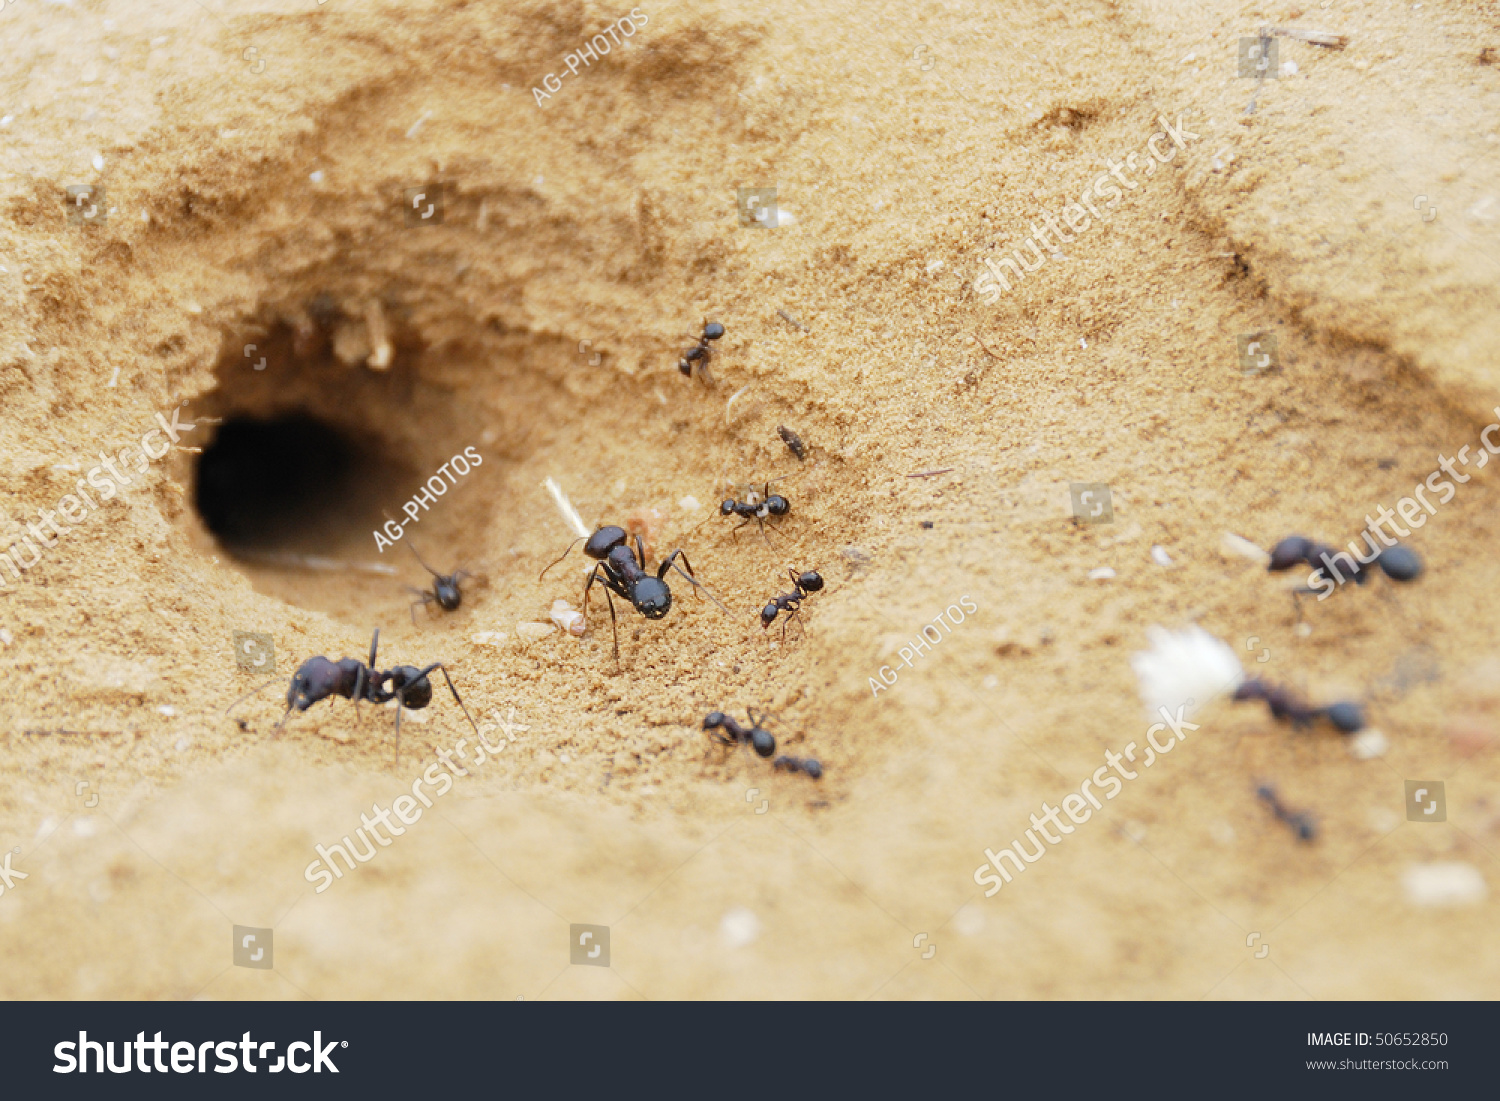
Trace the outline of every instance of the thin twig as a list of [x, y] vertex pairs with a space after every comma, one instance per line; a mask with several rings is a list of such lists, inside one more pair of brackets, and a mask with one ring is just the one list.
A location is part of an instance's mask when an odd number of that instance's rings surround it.
[[923, 478], [951, 472], [954, 468], [949, 468], [945, 468], [915, 473], [907, 474], [906, 478]]

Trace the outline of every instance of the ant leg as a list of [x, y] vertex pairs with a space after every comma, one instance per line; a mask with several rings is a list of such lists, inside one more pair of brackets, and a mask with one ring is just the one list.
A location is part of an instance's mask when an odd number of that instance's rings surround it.
[[275, 725], [273, 729], [283, 729], [286, 718], [290, 715], [293, 708], [289, 705], [281, 718]]
[[441, 671], [449, 688], [477, 735], [482, 736], [476, 723], [457, 691], [445, 667], [440, 661], [430, 665], [421, 671], [416, 680], [420, 680], [434, 670]]
[[414, 609], [418, 606], [424, 606], [430, 604], [434, 598], [431, 593], [408, 586], [409, 590], [419, 594], [420, 599], [410, 603], [409, 609], [413, 626], [417, 625]]
[[634, 536], [636, 544], [636, 555], [638, 564], [644, 572], [646, 568], [646, 558], [643, 545], [642, 537], [638, 534]]
[[583, 537], [579, 537], [572, 541], [562, 555], [547, 566], [538, 577], [539, 582], [551, 568], [561, 562], [570, 553], [573, 548]]
[[618, 634], [616, 614], [611, 593], [611, 586], [606, 582], [605, 588], [611, 619], [613, 647], [613, 653], [618, 672], [619, 666]]
[[395, 739], [393, 765], [399, 769], [399, 739], [402, 711], [404, 707], [404, 700], [405, 688], [397, 691], [396, 698], [397, 705], [395, 723]]

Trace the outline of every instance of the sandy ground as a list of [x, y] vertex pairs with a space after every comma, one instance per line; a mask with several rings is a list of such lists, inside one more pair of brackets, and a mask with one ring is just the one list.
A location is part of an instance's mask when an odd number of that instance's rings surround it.
[[[200, 513], [199, 452], [173, 450], [0, 589], [0, 837], [18, 877], [0, 895], [4, 998], [1481, 998], [1499, 993], [1500, 560], [1493, 472], [1479, 469], [1411, 540], [1428, 572], [1308, 602], [1300, 634], [1281, 579], [1219, 549], [1225, 531], [1267, 546], [1290, 531], [1346, 541], [1489, 424], [1500, 395], [1499, 19], [1478, 3], [896, 5], [853, 0], [642, 6], [643, 26], [540, 103], [531, 89], [627, 10], [587, 3], [15, 0], [0, 11], [0, 505], [8, 543], [100, 461], [178, 410], [201, 449], [233, 418], [301, 413], [356, 442], [355, 468], [267, 466], [254, 556], [213, 536]], [[1365, 760], [1331, 730], [1290, 731], [1256, 705], [1211, 704], [1198, 731], [991, 899], [972, 873], [1148, 725], [1129, 662], [1151, 626], [1196, 622], [1230, 644], [1252, 670], [1316, 699], [1360, 698], [1389, 747]], [[386, 848], [319, 894], [303, 869], [472, 733], [443, 685], [392, 744], [390, 711], [322, 703], [278, 730], [281, 685], [223, 711], [260, 680], [235, 665], [233, 632], [270, 633], [281, 678], [311, 655], [363, 656], [378, 626], [383, 666], [444, 660], [468, 704], [512, 735]], [[650, 623], [623, 606], [618, 670], [602, 602], [585, 637], [518, 638], [559, 597], [578, 603], [582, 557], [537, 576], [573, 537], [541, 485], [550, 475], [592, 525], [647, 517], [654, 561], [677, 546], [732, 616], [678, 584], [670, 616]], [[973, 286], [984, 267], [1161, 129], [1160, 116], [1196, 135], [1095, 224], [991, 304]], [[484, 457], [407, 530], [430, 563], [474, 571], [458, 611], [406, 610], [423, 572], [402, 546], [378, 552], [372, 531], [467, 446]], [[818, 782], [710, 743], [699, 728], [706, 711], [766, 707], [783, 750], [824, 762]], [[716, 515], [731, 485], [779, 477], [793, 508], [772, 546]], [[1346, 34], [1344, 50], [1279, 37], [1275, 79], [1240, 78], [1237, 44], [1267, 24]], [[794, 566], [827, 578], [784, 643], [755, 618]], [[965, 599], [978, 609], [876, 694], [870, 680], [937, 616]], [[706, 315], [724, 323], [710, 386], [680, 376], [676, 359]], [[1254, 795], [1261, 782], [1318, 820], [1318, 839], [1301, 843]], [[234, 925], [275, 930], [273, 968], [233, 966]], [[1443, 781], [1446, 822], [1407, 821], [1407, 779]], [[735, 189], [774, 186], [782, 225], [742, 227]], [[1075, 523], [1069, 484], [1109, 484], [1113, 523]], [[609, 927], [609, 968], [569, 962], [576, 923]], [[1479, 888], [1438, 906], [1409, 885], [1434, 865]], [[407, 190], [442, 185], [442, 224], [407, 224]], [[1243, 370], [1236, 341], [1273, 333], [1276, 363]], [[103, 187], [105, 218], [84, 221], [74, 186]], [[266, 555], [326, 556], [349, 568], [317, 571]], [[809, 445], [800, 464], [776, 436], [784, 423]]]

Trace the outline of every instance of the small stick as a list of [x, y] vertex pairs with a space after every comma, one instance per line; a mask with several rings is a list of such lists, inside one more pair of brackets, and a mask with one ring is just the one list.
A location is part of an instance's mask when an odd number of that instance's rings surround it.
[[730, 423], [730, 410], [737, 399], [752, 389], [753, 383], [743, 387], [732, 396], [726, 404], [725, 415], [725, 421], [726, 425]]
[[552, 497], [565, 522], [574, 532], [578, 538], [585, 539], [589, 537], [590, 532], [583, 522], [579, 514], [556, 481], [550, 476], [544, 480], [544, 486]]
[[1295, 28], [1267, 27], [1262, 31], [1262, 36], [1273, 35], [1289, 38], [1332, 49], [1343, 49], [1349, 42], [1348, 36], [1323, 31], [1303, 30]]
[[906, 478], [924, 478], [950, 472], [955, 468], [945, 468], [915, 473], [907, 474]]
[[993, 358], [999, 359], [1000, 357], [989, 349], [979, 337], [975, 333], [975, 339], [982, 349]]
[[801, 331], [808, 332], [807, 328], [790, 316], [787, 312], [782, 309], [777, 310], [778, 315]]

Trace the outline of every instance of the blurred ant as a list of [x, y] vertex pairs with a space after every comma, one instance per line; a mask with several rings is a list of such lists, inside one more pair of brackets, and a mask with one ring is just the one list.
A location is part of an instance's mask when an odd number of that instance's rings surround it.
[[[617, 618], [611, 594], [620, 595], [645, 617], [654, 620], [663, 618], [671, 608], [672, 597], [664, 578], [668, 569], [674, 569], [699, 590], [708, 591], [696, 579], [682, 549], [673, 550], [660, 564], [655, 577], [647, 573], [645, 552], [640, 535], [635, 536], [636, 549], [632, 551], [628, 544], [630, 535], [620, 526], [608, 525], [599, 528], [587, 539], [583, 553], [599, 562], [590, 572], [584, 588], [583, 613], [587, 617], [589, 592], [597, 579], [605, 589], [611, 614], [614, 656], [617, 664], [619, 659]], [[539, 580], [554, 566], [563, 560], [579, 540], [575, 539], [560, 557], [543, 570]], [[709, 596], [727, 614], [729, 610], [710, 591]], [[675, 564], [680, 555], [687, 570]]]
[[415, 607], [422, 606], [435, 602], [444, 610], [454, 610], [460, 607], [462, 596], [458, 583], [463, 579], [472, 576], [468, 571], [460, 569], [449, 575], [442, 575], [427, 564], [416, 550], [413, 544], [407, 544], [421, 565], [436, 578], [432, 591], [423, 590], [408, 586], [409, 591], [416, 593], [420, 599], [412, 602], [409, 608], [413, 625], [416, 626]]
[[678, 365], [680, 372], [686, 376], [691, 377], [694, 363], [698, 364], [699, 376], [706, 383], [712, 385], [714, 380], [709, 372], [708, 367], [713, 354], [709, 342], [718, 340], [724, 336], [725, 329], [722, 324], [705, 320], [701, 334], [697, 339], [697, 343], [683, 354]]
[[[1281, 540], [1270, 550], [1269, 572], [1280, 572], [1304, 563], [1314, 569], [1314, 585], [1294, 590], [1294, 597], [1316, 592], [1324, 596], [1351, 580], [1362, 587], [1369, 580], [1370, 572], [1364, 568], [1373, 562], [1392, 580], [1402, 582], [1413, 580], [1421, 574], [1423, 567], [1420, 557], [1408, 547], [1398, 545], [1380, 548], [1368, 559], [1347, 551], [1342, 551], [1302, 536], [1292, 535]], [[1371, 543], [1367, 534], [1364, 542]], [[1338, 559], [1343, 559], [1342, 569]]]
[[1358, 704], [1346, 700], [1323, 707], [1310, 706], [1297, 699], [1289, 690], [1271, 685], [1266, 681], [1252, 678], [1242, 683], [1235, 691], [1232, 698], [1237, 701], [1260, 699], [1266, 702], [1273, 717], [1279, 721], [1289, 721], [1294, 728], [1305, 728], [1320, 718], [1325, 718], [1343, 733], [1356, 733], [1365, 726], [1363, 714]]
[[773, 764], [773, 768], [779, 771], [803, 772], [814, 780], [820, 779], [822, 774], [822, 767], [819, 761], [813, 758], [798, 758], [794, 756], [783, 755], [776, 758]]
[[719, 514], [726, 517], [733, 515], [742, 517], [742, 523], [732, 529], [732, 536], [737, 540], [737, 531], [751, 522], [757, 522], [768, 547], [770, 542], [764, 531], [768, 525], [774, 532], [778, 530], [774, 524], [768, 524], [769, 518], [784, 516], [790, 512], [790, 502], [784, 496], [769, 494], [769, 482], [765, 482], [760, 501], [739, 502], [731, 498], [724, 499], [719, 506]]
[[1257, 796], [1268, 804], [1274, 815], [1281, 821], [1292, 827], [1299, 840], [1308, 841], [1314, 840], [1316, 836], [1316, 825], [1311, 815], [1305, 812], [1292, 812], [1286, 808], [1271, 785], [1263, 784], [1257, 788]]
[[703, 720], [703, 730], [710, 733], [716, 742], [723, 745], [751, 746], [757, 755], [763, 758], [771, 757], [775, 752], [775, 740], [773, 735], [763, 727], [765, 712], [758, 719], [754, 709], [746, 709], [751, 724], [751, 728], [744, 727], [729, 715], [719, 711], [710, 712]]
[[800, 602], [812, 593], [823, 589], [824, 581], [816, 571], [805, 571], [800, 576], [788, 567], [788, 575], [792, 579], [795, 593], [777, 595], [760, 611], [760, 619], [764, 629], [768, 629], [780, 613], [784, 611], [788, 613], [782, 624], [782, 639], [785, 640], [786, 627], [793, 619], [797, 619], [800, 627]]
[[[421, 710], [431, 703], [432, 685], [427, 676], [434, 670], [441, 671], [450, 690], [477, 734], [480, 730], [459, 695], [443, 663], [435, 662], [422, 669], [403, 664], [385, 672], [375, 670], [379, 632], [378, 627], [373, 633], [368, 662], [362, 663], [354, 658], [343, 658], [336, 662], [322, 656], [312, 657], [302, 664], [293, 676], [286, 695], [287, 709], [273, 729], [281, 729], [293, 708], [302, 713], [319, 701], [336, 695], [353, 700], [358, 721], [358, 703], [364, 701], [379, 705], [395, 699], [398, 703], [395, 722], [395, 755], [399, 764], [399, 736], [402, 709]], [[224, 714], [271, 683], [267, 682], [231, 703]]]

